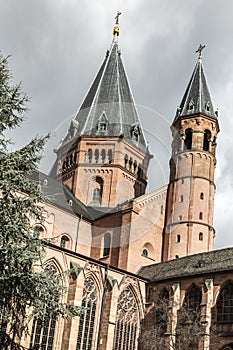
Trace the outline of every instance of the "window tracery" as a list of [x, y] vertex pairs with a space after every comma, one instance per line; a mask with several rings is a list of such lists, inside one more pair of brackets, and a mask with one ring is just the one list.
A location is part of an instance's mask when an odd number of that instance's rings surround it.
[[138, 307], [134, 296], [130, 288], [128, 286], [120, 295], [118, 301], [117, 313], [116, 324], [114, 339], [114, 343], [113, 350], [121, 350], [125, 349], [130, 350], [134, 350], [136, 347], [136, 336], [138, 324]]
[[82, 307], [84, 311], [80, 317], [78, 333], [77, 341], [76, 350], [89, 350], [93, 349], [93, 339], [96, 320], [97, 296], [98, 298], [96, 285], [92, 277], [93, 276], [88, 276], [85, 280], [81, 307]]

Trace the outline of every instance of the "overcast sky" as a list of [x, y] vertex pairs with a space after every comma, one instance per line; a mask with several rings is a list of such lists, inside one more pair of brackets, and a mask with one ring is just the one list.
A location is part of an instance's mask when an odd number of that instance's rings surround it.
[[[70, 120], [79, 107], [112, 41], [112, 30], [117, 9], [123, 13], [120, 19], [120, 35], [119, 42], [125, 67], [150, 147], [151, 152], [155, 156], [151, 164], [149, 190], [162, 186], [168, 181], [168, 163], [170, 155], [170, 132], [169, 128], [195, 65], [197, 58], [195, 51], [201, 43], [206, 45], [203, 55], [203, 63], [214, 103], [219, 112], [220, 133], [218, 140], [215, 208], [216, 248], [233, 245], [233, 231], [231, 220], [233, 216], [233, 139], [232, 135], [233, 125], [233, 0], [119, 0], [115, 1], [103, 0], [0, 0], [0, 48], [3, 55], [11, 55], [10, 65], [15, 81], [22, 81], [23, 89], [31, 98], [27, 120], [21, 129], [11, 133], [17, 146], [21, 146], [37, 134], [43, 135], [52, 130], [54, 135], [45, 152], [50, 155], [68, 126]], [[42, 169], [49, 170], [48, 163], [44, 163]]]

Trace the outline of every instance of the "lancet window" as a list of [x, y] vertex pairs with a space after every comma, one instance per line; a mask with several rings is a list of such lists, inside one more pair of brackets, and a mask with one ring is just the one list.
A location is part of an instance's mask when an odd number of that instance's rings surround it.
[[217, 322], [222, 323], [233, 323], [233, 284], [232, 282], [228, 282], [221, 290], [217, 301]]
[[[55, 337], [56, 319], [55, 315], [51, 315], [49, 312], [49, 306], [45, 307], [45, 311], [43, 317], [39, 319], [34, 319], [32, 329], [30, 343], [30, 348], [28, 349], [39, 350], [52, 350], [53, 348]], [[51, 264], [47, 266], [47, 270], [53, 274], [53, 275], [57, 273], [57, 271], [56, 267], [52, 264]], [[58, 300], [58, 296], [54, 296], [54, 299]]]
[[120, 295], [118, 302], [116, 321], [113, 350], [132, 350], [136, 349], [136, 340], [138, 324], [138, 308], [136, 300], [130, 287], [127, 287]]
[[76, 350], [90, 350], [94, 349], [93, 345], [95, 338], [95, 331], [97, 316], [97, 300], [98, 294], [96, 285], [92, 276], [88, 276], [85, 280], [82, 300], [82, 304], [83, 312], [80, 317], [78, 333], [76, 348]]

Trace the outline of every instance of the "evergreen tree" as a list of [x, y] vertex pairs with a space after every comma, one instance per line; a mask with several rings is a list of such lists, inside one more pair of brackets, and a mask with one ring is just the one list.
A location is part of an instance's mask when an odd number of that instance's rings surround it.
[[78, 313], [78, 310], [61, 302], [62, 297], [66, 290], [62, 285], [63, 277], [52, 273], [42, 264], [46, 243], [33, 233], [33, 222], [38, 221], [43, 222], [43, 203], [45, 199], [40, 189], [38, 181], [32, 180], [32, 175], [36, 173], [38, 164], [41, 158], [41, 153], [48, 137], [36, 137], [28, 144], [22, 148], [13, 152], [7, 151], [11, 142], [5, 135], [6, 131], [19, 126], [23, 120], [27, 109], [26, 105], [28, 100], [27, 96], [22, 92], [20, 84], [14, 85], [8, 66], [8, 58], [0, 57], [0, 342], [2, 350], [23, 349], [19, 344], [21, 337], [29, 332], [29, 322], [33, 319], [42, 319], [45, 311], [56, 317], [60, 316], [67, 317]]

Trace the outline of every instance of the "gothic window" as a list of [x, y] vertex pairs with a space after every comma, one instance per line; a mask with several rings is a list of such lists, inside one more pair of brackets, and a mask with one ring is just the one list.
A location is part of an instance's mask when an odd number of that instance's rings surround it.
[[195, 312], [199, 312], [200, 310], [200, 306], [202, 298], [202, 293], [200, 289], [194, 284], [193, 284], [189, 290], [186, 293], [183, 305], [187, 310]]
[[161, 336], [165, 333], [167, 329], [168, 319], [169, 299], [169, 292], [165, 287], [159, 294], [156, 304], [155, 311], [155, 321], [157, 328], [158, 331]]
[[202, 241], [203, 241], [203, 233], [201, 231], [199, 234], [199, 240]]
[[204, 133], [203, 146], [203, 150], [205, 151], [209, 151], [209, 146], [211, 138], [211, 132], [209, 130], [205, 130]]
[[111, 241], [111, 237], [110, 233], [106, 233], [104, 236], [104, 243], [103, 256], [105, 257], [109, 256], [110, 252]]
[[130, 288], [128, 286], [120, 295], [118, 301], [115, 330], [113, 350], [121, 350], [125, 349], [130, 350], [134, 350], [136, 347], [136, 340], [138, 324], [138, 307], [134, 296]]
[[[49, 312], [49, 306], [45, 307], [44, 315], [40, 318], [36, 319], [34, 319], [31, 333], [30, 345], [30, 349], [35, 349], [35, 350], [39, 349], [44, 350], [53, 350], [55, 332], [56, 324], [56, 319], [55, 315], [51, 315]], [[50, 264], [47, 268], [48, 271], [51, 271], [52, 274], [57, 273], [57, 270], [55, 266], [51, 265]], [[58, 299], [55, 295], [54, 298], [55, 300], [59, 300]]]
[[217, 301], [217, 322], [222, 323], [233, 323], [233, 284], [230, 280], [221, 290]]
[[185, 138], [184, 143], [187, 150], [190, 150], [192, 147], [192, 133], [193, 133], [192, 129], [188, 128], [190, 129], [186, 129], [185, 134]]
[[60, 243], [60, 247], [63, 248], [69, 248], [67, 247], [69, 240], [69, 238], [68, 237], [63, 235], [61, 238]]
[[79, 322], [78, 336], [77, 339], [76, 350], [93, 350], [94, 333], [97, 317], [96, 308], [97, 310], [97, 288], [95, 283], [92, 277], [88, 276], [85, 280], [84, 284], [84, 288], [81, 306], [83, 310], [82, 314], [80, 315]]

